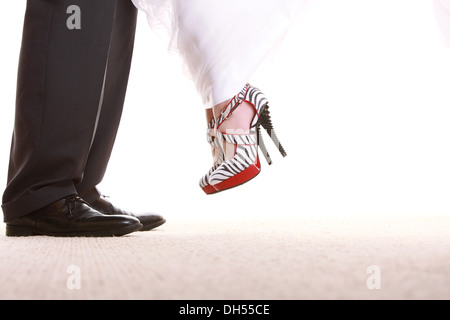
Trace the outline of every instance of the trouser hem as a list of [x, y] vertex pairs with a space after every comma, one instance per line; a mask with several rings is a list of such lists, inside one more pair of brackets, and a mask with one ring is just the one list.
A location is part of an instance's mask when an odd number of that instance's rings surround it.
[[100, 198], [102, 194], [101, 195], [100, 191], [95, 187], [83, 193], [79, 193], [79, 196], [84, 200], [89, 203], [91, 203], [95, 201]]
[[53, 186], [48, 186], [29, 193], [11, 201], [7, 202], [2, 205], [2, 209], [4, 214], [4, 223], [27, 215], [45, 207], [56, 201], [71, 195], [77, 194], [76, 188], [72, 185], [66, 185], [62, 186], [52, 185]]

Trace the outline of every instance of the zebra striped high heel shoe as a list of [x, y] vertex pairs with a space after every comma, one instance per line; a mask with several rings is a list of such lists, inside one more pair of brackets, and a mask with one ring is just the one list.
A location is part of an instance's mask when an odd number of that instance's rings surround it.
[[[208, 188], [205, 192], [210, 194], [226, 190], [240, 185], [256, 177], [261, 172], [261, 166], [258, 154], [258, 148], [260, 149], [269, 165], [273, 163], [263, 141], [260, 128], [261, 126], [265, 129], [283, 157], [286, 156], [286, 152], [280, 143], [273, 127], [268, 107], [268, 102], [264, 95], [259, 89], [247, 84], [238, 95], [236, 95], [222, 112], [215, 123], [215, 133], [218, 144], [225, 155], [224, 142], [234, 145], [234, 156], [229, 160], [223, 160], [213, 171], [208, 173], [209, 177], [209, 183]], [[251, 122], [248, 134], [237, 134], [221, 132], [220, 127], [224, 122], [231, 117], [233, 113], [243, 102], [250, 103], [255, 110], [256, 114]]]

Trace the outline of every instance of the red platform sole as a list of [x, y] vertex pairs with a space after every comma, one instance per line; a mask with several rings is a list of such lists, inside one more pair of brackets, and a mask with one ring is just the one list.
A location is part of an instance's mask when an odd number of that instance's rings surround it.
[[213, 186], [209, 185], [205, 186], [207, 187], [202, 188], [202, 189], [205, 193], [209, 195], [210, 194], [216, 193], [217, 191]]
[[249, 181], [255, 177], [260, 173], [261, 169], [260, 161], [258, 156], [255, 163], [243, 171], [228, 179], [218, 184], [213, 186], [209, 185], [203, 188], [203, 191], [207, 194], [212, 194], [232, 188], [243, 184]]

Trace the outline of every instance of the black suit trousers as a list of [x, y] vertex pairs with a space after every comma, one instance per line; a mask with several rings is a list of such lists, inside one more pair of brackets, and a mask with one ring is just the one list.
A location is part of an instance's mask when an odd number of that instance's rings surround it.
[[[28, 214], [64, 197], [73, 194], [85, 195], [92, 201], [101, 194], [95, 188], [102, 181], [113, 147], [121, 117], [133, 51], [137, 11], [130, 0], [28, 0], [26, 9], [18, 74], [15, 119], [8, 174], [8, 182], [3, 195], [2, 207], [5, 222]], [[79, 10], [72, 10], [74, 4]]]

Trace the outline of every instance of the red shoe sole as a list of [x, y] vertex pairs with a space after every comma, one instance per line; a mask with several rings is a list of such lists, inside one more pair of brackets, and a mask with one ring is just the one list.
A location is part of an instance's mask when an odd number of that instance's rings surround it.
[[243, 171], [232, 177], [216, 185], [212, 186], [210, 185], [204, 188], [212, 187], [216, 190], [207, 194], [210, 194], [226, 190], [243, 184], [247, 182], [255, 177], [260, 173], [261, 169], [260, 161], [258, 156], [257, 161], [252, 165]]
[[217, 191], [213, 186], [209, 185], [205, 186], [207, 187], [202, 188], [202, 189], [207, 195], [212, 194], [217, 192]]

